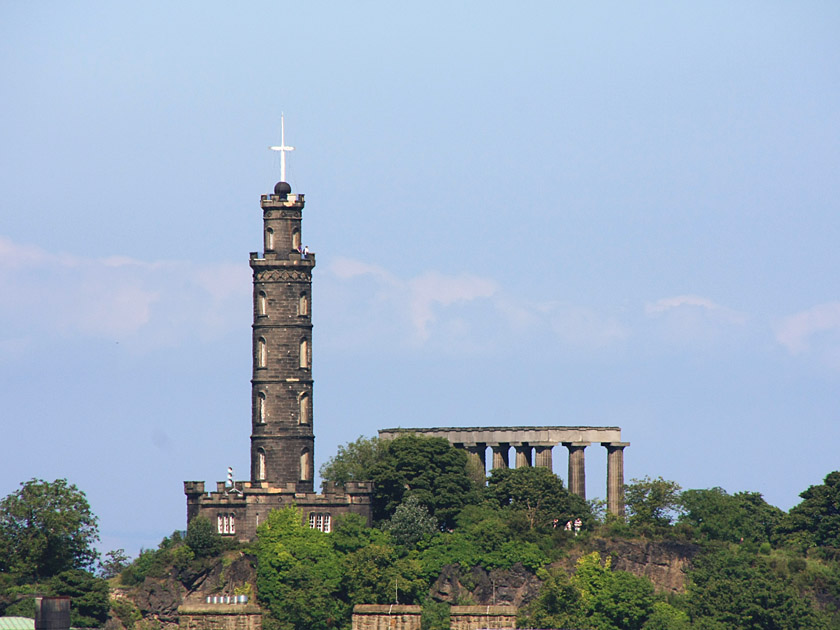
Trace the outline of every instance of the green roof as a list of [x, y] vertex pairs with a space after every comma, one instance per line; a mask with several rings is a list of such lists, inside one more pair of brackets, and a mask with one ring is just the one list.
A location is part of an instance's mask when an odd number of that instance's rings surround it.
[[0, 630], [34, 630], [35, 626], [35, 619], [24, 617], [0, 617]]

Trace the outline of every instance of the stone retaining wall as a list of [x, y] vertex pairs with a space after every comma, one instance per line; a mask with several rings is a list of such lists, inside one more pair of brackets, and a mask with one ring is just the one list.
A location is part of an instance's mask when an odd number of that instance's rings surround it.
[[[421, 630], [421, 606], [397, 605], [356, 605], [353, 610], [352, 623], [352, 630]], [[516, 606], [450, 606], [450, 626], [452, 630], [511, 629], [516, 627]]]
[[241, 605], [221, 604], [190, 604], [178, 608], [180, 630], [262, 630], [262, 613], [258, 606], [250, 604]]

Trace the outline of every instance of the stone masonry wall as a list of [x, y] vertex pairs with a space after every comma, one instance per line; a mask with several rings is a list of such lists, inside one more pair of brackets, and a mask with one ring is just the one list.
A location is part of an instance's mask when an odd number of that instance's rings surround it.
[[180, 630], [262, 630], [262, 615], [258, 606], [252, 605], [206, 604], [193, 604], [188, 606], [183, 606], [178, 609]]
[[[358, 605], [354, 607], [352, 619], [352, 630], [420, 630], [422, 609], [420, 606], [395, 605]], [[516, 627], [516, 606], [451, 606], [450, 611], [451, 630], [511, 629]]]

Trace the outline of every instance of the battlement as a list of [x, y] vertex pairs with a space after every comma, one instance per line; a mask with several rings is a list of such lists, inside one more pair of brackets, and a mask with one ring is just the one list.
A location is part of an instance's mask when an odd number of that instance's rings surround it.
[[261, 207], [265, 208], [270, 207], [289, 207], [304, 206], [304, 194], [290, 194], [284, 196], [273, 194], [267, 194], [261, 195], [260, 199]]
[[185, 494], [189, 497], [191, 502], [204, 506], [223, 506], [248, 503], [250, 497], [260, 497], [275, 496], [283, 504], [299, 503], [307, 505], [369, 503], [374, 483], [366, 481], [349, 481], [342, 485], [326, 483], [323, 493], [298, 491], [294, 482], [283, 484], [273, 484], [266, 482], [235, 481], [231, 487], [224, 481], [216, 481], [216, 491], [205, 492], [205, 483], [197, 481], [185, 481], [184, 486]]

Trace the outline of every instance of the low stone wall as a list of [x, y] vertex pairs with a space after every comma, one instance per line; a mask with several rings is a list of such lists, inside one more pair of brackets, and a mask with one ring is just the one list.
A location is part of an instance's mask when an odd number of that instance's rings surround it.
[[258, 606], [251, 604], [188, 604], [178, 608], [180, 630], [262, 630], [262, 613]]
[[[356, 605], [353, 610], [352, 623], [352, 630], [421, 630], [421, 607], [405, 605]], [[450, 606], [450, 624], [451, 630], [511, 629], [516, 627], [516, 606]]]
[[421, 607], [412, 605], [395, 605], [358, 605], [354, 606], [352, 618], [352, 630], [421, 630]]
[[517, 609], [513, 606], [451, 606], [450, 611], [450, 630], [507, 629], [516, 628], [516, 617]]

